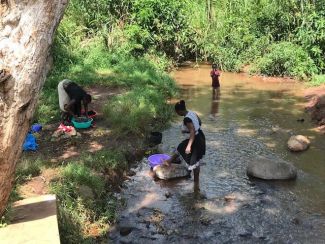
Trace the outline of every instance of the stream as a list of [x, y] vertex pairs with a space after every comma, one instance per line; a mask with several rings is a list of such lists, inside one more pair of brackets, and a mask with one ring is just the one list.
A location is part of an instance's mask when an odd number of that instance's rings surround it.
[[[202, 128], [206, 136], [207, 149], [200, 175], [200, 187], [203, 197], [197, 197], [193, 192], [193, 177], [168, 181], [154, 180], [150, 174], [150, 168], [145, 159], [137, 164], [133, 170], [137, 173], [124, 183], [123, 191], [117, 196], [123, 204], [116, 227], [111, 230], [109, 236], [109, 243], [285, 243], [325, 243], [325, 144], [324, 135], [319, 134], [312, 129], [314, 126], [309, 117], [304, 111], [303, 85], [292, 80], [252, 77], [246, 74], [222, 73], [220, 96], [212, 97], [211, 80], [209, 76], [210, 66], [203, 66], [199, 68], [184, 68], [174, 72], [173, 75], [181, 89], [181, 98], [186, 101], [188, 109], [196, 111], [202, 120]], [[273, 160], [282, 159], [296, 166], [298, 172], [297, 179], [293, 181], [264, 181], [246, 176], [247, 163], [258, 156], [264, 156]], [[175, 148], [182, 139], [179, 127], [182, 118], [178, 117], [163, 134], [163, 144], [171, 149]], [[288, 150], [286, 144], [289, 137], [296, 134], [306, 135], [311, 141], [311, 146], [307, 151], [300, 153], [293, 153]]]

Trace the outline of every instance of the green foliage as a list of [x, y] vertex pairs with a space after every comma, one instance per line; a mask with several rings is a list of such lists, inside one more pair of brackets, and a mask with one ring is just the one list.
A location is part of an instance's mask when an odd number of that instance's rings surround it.
[[38, 176], [41, 172], [41, 167], [45, 164], [41, 159], [31, 160], [23, 158], [17, 166], [16, 171], [16, 178], [15, 180], [17, 184], [20, 184], [32, 178], [33, 177]]
[[159, 51], [164, 51], [169, 56], [175, 58], [180, 54], [181, 45], [184, 44], [183, 37], [189, 34], [189, 27], [187, 19], [188, 17], [185, 12], [187, 1], [163, 0], [135, 0], [131, 9], [132, 13], [131, 21], [133, 28], [131, 28], [132, 32], [126, 32], [131, 34], [131, 40], [135, 40], [146, 50], [150, 47], [154, 47]]
[[316, 75], [312, 76], [312, 77], [309, 83], [312, 86], [319, 86], [325, 84], [325, 75]]
[[94, 231], [98, 233], [97, 237], [103, 237], [107, 231], [110, 224], [115, 218], [117, 202], [110, 192], [107, 191], [106, 182], [104, 171], [115, 169], [117, 167], [126, 168], [125, 160], [122, 154], [114, 151], [104, 151], [96, 153], [84, 155], [79, 159], [68, 164], [62, 167], [60, 175], [55, 181], [51, 182], [51, 189], [52, 193], [56, 194], [59, 200], [59, 224], [61, 243], [78, 243], [91, 242], [95, 237], [91, 235]]
[[17, 193], [17, 182], [15, 182], [15, 184], [10, 194], [8, 202], [3, 214], [0, 218], [0, 229], [6, 227], [11, 222], [13, 215], [13, 203], [16, 201], [21, 200], [21, 196], [20, 198], [18, 191]]
[[163, 102], [166, 99], [162, 93], [149, 87], [144, 87], [142, 88], [137, 88], [126, 94], [121, 95], [114, 98], [109, 102], [105, 108], [105, 114], [109, 119], [113, 127], [119, 132], [123, 134], [133, 133], [140, 135], [154, 128], [159, 128], [171, 118], [172, 110], [170, 106]]
[[317, 8], [312, 8], [310, 12], [305, 16], [303, 23], [299, 26], [297, 30], [296, 41], [303, 46], [318, 67], [320, 71], [325, 72], [325, 62], [324, 58], [325, 52], [325, 10], [317, 12]]
[[99, 172], [101, 172], [105, 173], [111, 170], [117, 169], [121, 170], [126, 169], [127, 165], [126, 159], [121, 151], [108, 151], [104, 150], [94, 154], [87, 154], [83, 155], [82, 160], [84, 164], [88, 167], [93, 169]]
[[312, 59], [308, 55], [300, 46], [293, 44], [289, 42], [282, 42], [280, 43], [276, 43], [271, 45], [265, 55], [257, 60], [256, 63], [255, 72], [262, 74], [273, 76], [289, 76], [296, 77], [302, 79], [306, 79], [318, 71]]
[[98, 195], [100, 195], [103, 191], [104, 193], [104, 183], [101, 178], [93, 173], [90, 168], [82, 164], [71, 163], [64, 167], [64, 168], [62, 172], [62, 177], [65, 179], [63, 180], [69, 182], [70, 184], [81, 185], [85, 185], [95, 190]]

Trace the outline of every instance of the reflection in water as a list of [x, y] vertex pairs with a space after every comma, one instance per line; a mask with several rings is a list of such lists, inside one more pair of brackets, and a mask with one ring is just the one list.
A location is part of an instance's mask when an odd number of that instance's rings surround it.
[[216, 89], [212, 89], [212, 97], [211, 106], [211, 110], [209, 118], [212, 120], [215, 120], [217, 117], [219, 111], [220, 97], [220, 88]]

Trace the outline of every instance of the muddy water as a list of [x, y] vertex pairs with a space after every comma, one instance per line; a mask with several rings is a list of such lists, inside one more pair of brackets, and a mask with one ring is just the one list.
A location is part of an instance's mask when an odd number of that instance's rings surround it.
[[[198, 112], [203, 122], [203, 127], [207, 141], [207, 153], [201, 168], [200, 183], [202, 195], [194, 195], [193, 190], [193, 178], [176, 180], [169, 182], [153, 180], [145, 160], [139, 163], [136, 169], [137, 174], [125, 183], [125, 190], [118, 196], [124, 204], [119, 216], [117, 228], [110, 232], [110, 242], [115, 243], [283, 243], [325, 243], [325, 138], [313, 131], [308, 115], [303, 112], [303, 85], [287, 80], [254, 78], [243, 74], [223, 73], [221, 77], [221, 89], [219, 97], [213, 96], [210, 88], [209, 67], [204, 66], [197, 69], [183, 69], [173, 74], [181, 88], [181, 97], [185, 99], [189, 108]], [[282, 182], [270, 182], [247, 178], [246, 173], [246, 164], [260, 154], [273, 160], [284, 159], [298, 167], [298, 177], [296, 181]], [[296, 154], [289, 152], [286, 147], [286, 141], [293, 134], [307, 135], [313, 143], [308, 151]], [[181, 139], [178, 117], [170, 128], [164, 132], [163, 143], [172, 150]]]

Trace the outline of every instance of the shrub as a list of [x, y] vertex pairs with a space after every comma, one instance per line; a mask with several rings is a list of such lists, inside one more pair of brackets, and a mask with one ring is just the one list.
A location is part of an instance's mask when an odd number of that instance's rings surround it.
[[68, 181], [72, 184], [81, 185], [85, 185], [93, 189], [99, 194], [101, 194], [104, 190], [104, 183], [101, 178], [93, 173], [90, 168], [82, 164], [72, 163], [70, 163], [64, 168], [62, 172], [62, 176], [64, 179], [64, 181]]
[[312, 77], [309, 83], [309, 84], [313, 86], [319, 86], [325, 84], [325, 75], [316, 75], [312, 76]]
[[126, 159], [125, 158], [121, 151], [104, 150], [106, 151], [101, 151], [96, 153], [90, 154], [86, 154], [82, 157], [82, 161], [83, 161], [85, 165], [97, 171], [101, 172], [105, 172], [112, 169], [125, 169], [127, 165]]
[[258, 59], [255, 63], [255, 70], [252, 72], [273, 76], [289, 76], [298, 78], [305, 79], [318, 71], [313, 61], [303, 49], [299, 46], [295, 44], [288, 42], [279, 42], [271, 45], [267, 53], [262, 57]]
[[20, 184], [28, 180], [33, 177], [38, 176], [41, 172], [41, 167], [44, 163], [39, 159], [34, 160], [24, 159], [17, 165], [16, 172], [16, 183], [19, 184]]
[[166, 104], [163, 94], [147, 86], [142, 88], [137, 88], [126, 94], [121, 95], [114, 98], [105, 106], [105, 114], [110, 121], [113, 127], [119, 132], [124, 134], [133, 133], [140, 135], [150, 130], [149, 124], [152, 124], [156, 128], [161, 126], [171, 118], [172, 112], [170, 106]]

